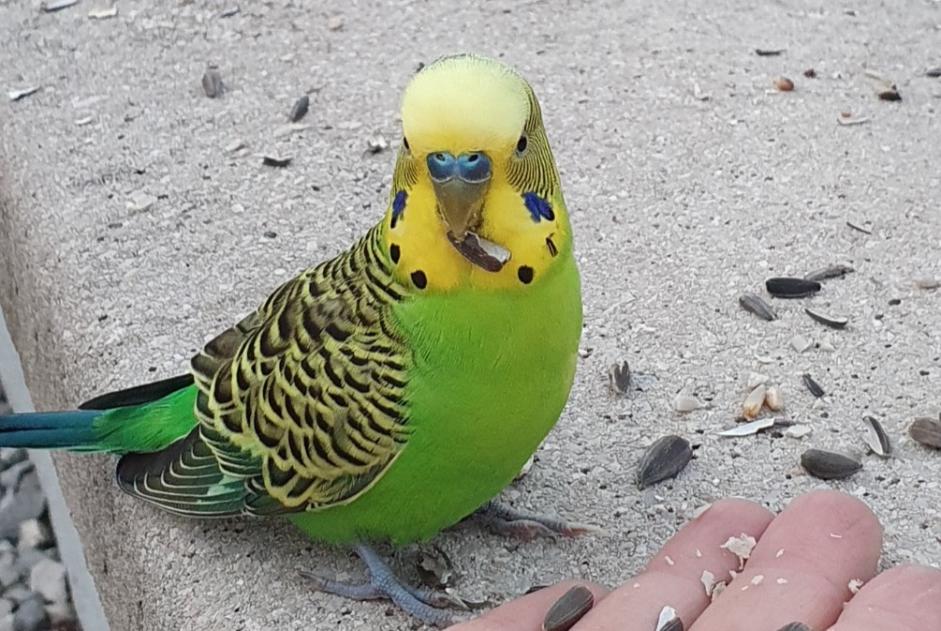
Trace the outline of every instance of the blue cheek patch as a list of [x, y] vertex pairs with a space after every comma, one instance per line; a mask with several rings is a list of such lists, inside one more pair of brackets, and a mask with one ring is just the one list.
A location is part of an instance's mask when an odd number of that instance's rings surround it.
[[407, 198], [407, 192], [399, 190], [396, 194], [392, 203], [392, 212], [391, 216], [390, 227], [394, 229], [401, 218], [403, 217]]
[[555, 216], [550, 203], [535, 193], [531, 192], [523, 193], [524, 203], [531, 216], [532, 220], [537, 223], [544, 219], [551, 221], [554, 220]]

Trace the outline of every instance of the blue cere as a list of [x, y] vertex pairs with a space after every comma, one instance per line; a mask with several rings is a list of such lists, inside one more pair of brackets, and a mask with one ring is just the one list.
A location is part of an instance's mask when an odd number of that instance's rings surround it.
[[543, 219], [550, 220], [554, 220], [555, 216], [551, 206], [548, 201], [533, 192], [528, 192], [523, 194], [524, 203], [530, 214], [533, 221], [537, 223]]
[[403, 190], [401, 190], [396, 193], [392, 203], [392, 212], [390, 226], [391, 228], [395, 228], [398, 221], [403, 217], [407, 198], [407, 193]]

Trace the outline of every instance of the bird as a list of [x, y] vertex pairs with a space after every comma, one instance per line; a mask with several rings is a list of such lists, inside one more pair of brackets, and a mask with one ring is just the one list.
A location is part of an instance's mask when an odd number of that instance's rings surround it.
[[573, 385], [582, 325], [581, 281], [573, 252], [572, 230], [556, 165], [534, 89], [515, 69], [488, 57], [462, 54], [442, 57], [411, 77], [401, 100], [402, 139], [396, 155], [387, 208], [378, 222], [347, 250], [282, 284], [254, 311], [210, 340], [191, 360], [186, 374], [99, 396], [71, 411], [16, 414], [0, 417], [0, 446], [117, 454], [116, 480], [120, 490], [174, 514], [204, 519], [245, 515], [287, 519], [314, 541], [351, 547], [366, 565], [368, 580], [353, 585], [305, 572], [318, 590], [354, 599], [386, 598], [427, 624], [448, 625], [456, 598], [412, 586], [397, 578], [374, 546], [420, 542], [469, 517], [478, 516], [499, 532], [520, 535], [579, 535], [591, 528], [557, 518], [519, 512], [493, 500], [520, 471], [559, 419]]

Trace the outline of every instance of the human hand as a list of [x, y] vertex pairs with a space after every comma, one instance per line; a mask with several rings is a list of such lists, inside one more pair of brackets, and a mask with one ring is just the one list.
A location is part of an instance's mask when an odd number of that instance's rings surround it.
[[[451, 627], [451, 631], [541, 631], [547, 610], [574, 585], [582, 584], [593, 592], [595, 604], [571, 631], [655, 631], [660, 612], [665, 605], [673, 607], [688, 631], [776, 631], [796, 621], [815, 631], [941, 631], [941, 570], [917, 566], [897, 567], [878, 574], [883, 530], [874, 514], [859, 500], [835, 491], [818, 491], [796, 498], [778, 517], [753, 502], [729, 499], [719, 501], [679, 531], [638, 575], [611, 591], [597, 585], [574, 581], [557, 584], [503, 605], [477, 619]], [[731, 537], [740, 537], [744, 532], [758, 541], [744, 567], [712, 603], [700, 578], [707, 569], [720, 581], [729, 579], [731, 571], [739, 571], [739, 557], [720, 546]], [[863, 581], [863, 585], [854, 596], [850, 582]]]

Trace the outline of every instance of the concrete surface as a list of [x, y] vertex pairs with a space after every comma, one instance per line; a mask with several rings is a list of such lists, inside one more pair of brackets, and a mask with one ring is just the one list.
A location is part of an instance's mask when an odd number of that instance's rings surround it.
[[[917, 289], [912, 278], [941, 274], [940, 81], [923, 75], [937, 64], [941, 6], [936, 2], [822, 4], [795, 0], [737, 5], [729, 0], [653, 5], [575, 2], [397, 3], [333, 2], [308, 5], [273, 0], [222, 19], [220, 3], [120, 2], [117, 18], [88, 20], [89, 1], [55, 14], [42, 14], [32, 2], [0, 2], [0, 82], [5, 91], [41, 83], [43, 90], [16, 103], [0, 103], [0, 265], [0, 296], [38, 408], [68, 407], [97, 392], [177, 373], [202, 341], [260, 301], [284, 276], [340, 250], [378, 218], [386, 198], [393, 153], [366, 154], [367, 138], [376, 133], [395, 143], [398, 96], [418, 62], [463, 49], [503, 56], [530, 77], [540, 95], [574, 219], [587, 305], [584, 352], [570, 404], [527, 478], [505, 494], [518, 507], [558, 512], [607, 527], [609, 538], [517, 545], [464, 526], [435, 540], [456, 564], [458, 594], [500, 601], [536, 584], [574, 575], [609, 582], [624, 579], [700, 505], [725, 495], [744, 495], [779, 509], [790, 497], [824, 484], [798, 473], [798, 456], [806, 447], [861, 448], [865, 413], [881, 418], [897, 447], [888, 462], [868, 455], [861, 473], [830, 485], [863, 496], [886, 523], [885, 562], [938, 563], [941, 556], [941, 455], [915, 446], [904, 432], [915, 414], [937, 414], [941, 405], [941, 292]], [[294, 570], [312, 567], [353, 579], [362, 571], [349, 555], [307, 543], [287, 527], [258, 522], [194, 523], [160, 513], [115, 491], [109, 458], [58, 457], [62, 482], [112, 629], [397, 629], [408, 624], [384, 604], [356, 604], [309, 592]], [[736, 297], [774, 274], [801, 273], [837, 261], [858, 269], [808, 302], [852, 318], [846, 331], [827, 331], [801, 313], [804, 302], [774, 301], [782, 319], [769, 325], [740, 310]], [[714, 434], [733, 423], [749, 371], [762, 370], [782, 385], [789, 418], [813, 425], [810, 437], [721, 439]], [[677, 481], [637, 492], [631, 478], [644, 446], [669, 431], [686, 435], [698, 446], [696, 458]], [[607, 392], [606, 367], [622, 357], [644, 376], [645, 391], [617, 399]], [[296, 96], [314, 89], [306, 131], [275, 139]], [[208, 61], [218, 64], [229, 91], [218, 101], [204, 97], [199, 80]], [[672, 412], [673, 397], [686, 386], [711, 403], [687, 416]], [[899, 84], [902, 102], [879, 101], [868, 68]], [[288, 169], [263, 168], [256, 154], [267, 150], [294, 156]], [[818, 403], [799, 384], [802, 372], [813, 373], [830, 395]], [[795, 352], [790, 343], [796, 333], [836, 349]], [[796, 82], [793, 93], [768, 92], [782, 73]], [[842, 111], [871, 119], [860, 126], [838, 126]], [[236, 139], [248, 144], [244, 156], [224, 151]], [[757, 57], [757, 48], [787, 49], [778, 57]], [[870, 236], [846, 226], [847, 219], [871, 228]]]

